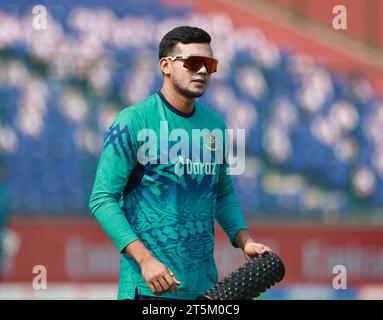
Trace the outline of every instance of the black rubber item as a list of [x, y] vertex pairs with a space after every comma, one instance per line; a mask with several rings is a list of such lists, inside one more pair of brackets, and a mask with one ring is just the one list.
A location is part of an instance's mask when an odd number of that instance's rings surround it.
[[260, 295], [276, 283], [281, 281], [285, 274], [285, 268], [281, 259], [274, 252], [266, 252], [265, 254], [257, 256], [223, 279], [202, 295], [197, 298], [197, 300], [250, 300]]

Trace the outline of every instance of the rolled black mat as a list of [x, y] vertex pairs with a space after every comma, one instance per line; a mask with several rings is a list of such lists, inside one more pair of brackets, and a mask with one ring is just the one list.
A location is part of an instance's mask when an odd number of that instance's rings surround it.
[[230, 274], [221, 281], [216, 284], [202, 295], [197, 298], [197, 300], [248, 300], [257, 297], [270, 288], [276, 283], [281, 281], [285, 274], [285, 268], [283, 262], [275, 253], [269, 251], [262, 255], [258, 255]]

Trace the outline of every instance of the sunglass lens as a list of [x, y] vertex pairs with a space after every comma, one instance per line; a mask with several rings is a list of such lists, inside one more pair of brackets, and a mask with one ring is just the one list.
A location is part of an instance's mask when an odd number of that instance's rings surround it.
[[194, 72], [198, 72], [198, 71], [201, 67], [203, 62], [198, 58], [200, 57], [189, 57], [189, 58], [185, 60], [184, 66], [190, 70]]
[[203, 65], [205, 65], [208, 73], [211, 73], [216, 72], [217, 68], [217, 60], [207, 57], [201, 57], [196, 56], [192, 57], [189, 57], [189, 58], [185, 60], [184, 66], [190, 70], [194, 72], [198, 72], [202, 66]]
[[215, 59], [210, 59], [210, 68], [208, 69], [211, 69], [207, 72], [212, 73], [213, 73], [217, 71], [217, 62], [219, 62]]

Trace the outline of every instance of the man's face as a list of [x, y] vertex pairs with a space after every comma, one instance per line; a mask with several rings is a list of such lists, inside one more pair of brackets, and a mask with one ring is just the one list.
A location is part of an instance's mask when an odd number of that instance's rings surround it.
[[[189, 70], [183, 66], [184, 62], [183, 60], [178, 60], [172, 61], [168, 59], [169, 66], [170, 80], [173, 84], [175, 89], [184, 96], [190, 98], [197, 98], [202, 96], [207, 88], [210, 79], [210, 75], [207, 71], [205, 65], [202, 65], [200, 69], [196, 72]], [[172, 56], [188, 56], [192, 55], [213, 57], [213, 53], [211, 47], [208, 43], [198, 43], [186, 44], [178, 43], [173, 50]]]

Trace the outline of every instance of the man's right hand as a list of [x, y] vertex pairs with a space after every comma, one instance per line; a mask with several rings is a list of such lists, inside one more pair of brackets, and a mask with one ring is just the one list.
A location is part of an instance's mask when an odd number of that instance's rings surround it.
[[151, 255], [141, 261], [140, 264], [142, 274], [149, 287], [154, 294], [158, 296], [164, 293], [169, 292], [178, 292], [177, 286], [181, 284], [181, 282], [177, 280], [173, 272], [158, 260]]

